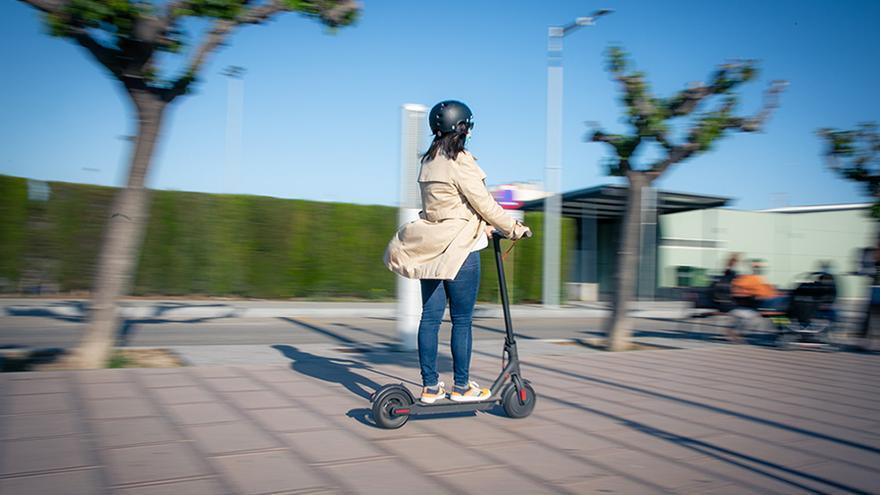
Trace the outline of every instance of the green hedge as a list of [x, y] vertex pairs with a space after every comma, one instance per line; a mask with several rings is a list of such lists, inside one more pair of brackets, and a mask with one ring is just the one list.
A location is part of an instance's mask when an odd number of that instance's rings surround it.
[[[281, 199], [267, 197], [163, 191], [154, 191], [151, 197], [151, 215], [138, 265], [133, 292], [138, 295], [200, 295], [272, 298], [320, 298], [351, 297], [377, 299], [394, 297], [394, 276], [382, 264], [382, 254], [397, 225], [397, 208]], [[91, 285], [104, 225], [116, 190], [112, 188], [54, 182], [49, 183], [51, 195], [48, 201], [28, 200], [27, 180], [0, 175], [0, 278], [7, 280], [5, 290], [22, 291], [37, 277], [43, 285], [63, 291], [87, 291]], [[538, 301], [541, 297], [542, 214], [529, 212], [525, 219], [537, 236], [517, 244], [506, 264], [513, 301]], [[491, 248], [482, 252], [483, 271], [479, 298], [488, 301], [497, 301], [497, 280]], [[563, 221], [563, 267], [568, 267], [567, 255], [573, 242], [572, 222]]]

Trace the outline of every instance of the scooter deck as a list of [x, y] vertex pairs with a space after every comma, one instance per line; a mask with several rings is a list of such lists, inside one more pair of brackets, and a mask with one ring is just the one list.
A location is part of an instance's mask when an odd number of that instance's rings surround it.
[[418, 415], [428, 415], [461, 412], [490, 409], [498, 403], [500, 399], [494, 397], [487, 400], [470, 402], [456, 402], [449, 399], [441, 399], [431, 404], [427, 404], [417, 401], [408, 406], [399, 408], [395, 411], [402, 409], [409, 409], [408, 413], [400, 411], [401, 414], [407, 414], [411, 416]]

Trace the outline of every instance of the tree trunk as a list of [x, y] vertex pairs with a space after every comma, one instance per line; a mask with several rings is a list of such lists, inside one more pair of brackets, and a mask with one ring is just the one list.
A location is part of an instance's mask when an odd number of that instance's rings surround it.
[[117, 299], [129, 292], [149, 213], [149, 192], [144, 186], [159, 135], [166, 103], [149, 93], [133, 93], [132, 97], [138, 120], [137, 134], [131, 159], [126, 187], [120, 190], [115, 197], [100, 251], [92, 295], [89, 324], [86, 335], [71, 355], [73, 366], [84, 368], [101, 368], [106, 365], [117, 336], [118, 328]]
[[638, 267], [643, 189], [651, 183], [643, 172], [628, 172], [627, 177], [629, 185], [626, 208], [623, 220], [617, 260], [615, 279], [615, 290], [613, 298], [612, 314], [606, 324], [607, 348], [612, 351], [626, 350], [630, 347], [631, 330], [631, 321], [628, 315], [629, 305], [635, 296], [636, 280], [638, 273]]

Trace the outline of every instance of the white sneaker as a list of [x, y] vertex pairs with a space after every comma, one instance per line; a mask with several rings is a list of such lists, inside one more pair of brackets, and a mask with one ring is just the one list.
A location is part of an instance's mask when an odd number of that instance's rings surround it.
[[424, 403], [431, 404], [441, 399], [445, 398], [447, 394], [445, 388], [445, 384], [441, 380], [434, 389], [434, 392], [427, 387], [423, 387], [422, 392], [420, 397], [420, 401]]
[[481, 401], [489, 399], [491, 396], [491, 391], [487, 388], [481, 388], [475, 381], [470, 381], [468, 385], [468, 389], [462, 392], [459, 392], [458, 387], [454, 387], [452, 392], [449, 397], [452, 401], [461, 402], [466, 402]]

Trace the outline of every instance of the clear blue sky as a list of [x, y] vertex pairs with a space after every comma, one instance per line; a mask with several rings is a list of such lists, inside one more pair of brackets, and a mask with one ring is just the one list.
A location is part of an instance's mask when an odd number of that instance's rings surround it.
[[[691, 81], [704, 80], [717, 65], [735, 57], [761, 60], [760, 80], [745, 87], [742, 111], [751, 113], [759, 107], [761, 93], [772, 78], [790, 80], [782, 105], [762, 134], [729, 135], [708, 154], [679, 165], [660, 184], [667, 189], [732, 197], [739, 208], [865, 201], [862, 189], [825, 169], [814, 129], [825, 126], [847, 127], [866, 120], [880, 120], [877, 85], [880, 80], [880, 1], [743, 0], [734, 2], [686, 1], [562, 1], [546, 2], [365, 0], [362, 20], [332, 36], [314, 22], [289, 13], [268, 25], [240, 29], [229, 46], [213, 56], [195, 95], [183, 98], [174, 107], [148, 183], [154, 188], [222, 192], [227, 84], [219, 70], [228, 65], [245, 66], [242, 172], [230, 189], [240, 193], [363, 203], [396, 204], [398, 186], [400, 105], [411, 102], [428, 104], [451, 97], [467, 102], [475, 112], [476, 126], [471, 148], [493, 183], [543, 179], [546, 99], [546, 29], [605, 6], [617, 12], [565, 39], [564, 188], [568, 190], [609, 182], [600, 165], [607, 152], [601, 144], [584, 143], [585, 121], [598, 121], [610, 130], [620, 129], [621, 108], [617, 91], [604, 68], [603, 50], [612, 43], [620, 43], [649, 78], [656, 93], [667, 97]], [[124, 181], [127, 155], [121, 137], [132, 132], [132, 121], [124, 95], [83, 50], [68, 41], [49, 37], [35, 10], [14, 0], [0, 4], [0, 90], [0, 173], [51, 180], [120, 185]]]

